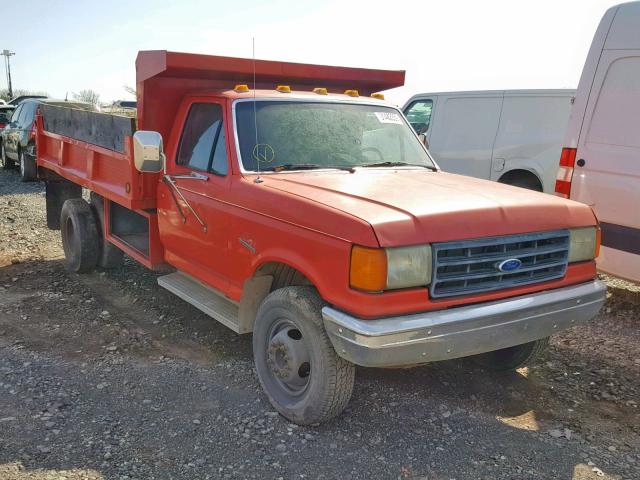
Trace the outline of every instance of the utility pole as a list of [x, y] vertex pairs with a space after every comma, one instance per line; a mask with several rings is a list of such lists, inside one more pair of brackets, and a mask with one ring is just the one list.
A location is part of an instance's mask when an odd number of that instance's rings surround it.
[[0, 54], [5, 57], [5, 64], [7, 80], [9, 98], [12, 99], [13, 97], [10, 66], [10, 56], [15, 55], [15, 53], [8, 50], [4, 49]]

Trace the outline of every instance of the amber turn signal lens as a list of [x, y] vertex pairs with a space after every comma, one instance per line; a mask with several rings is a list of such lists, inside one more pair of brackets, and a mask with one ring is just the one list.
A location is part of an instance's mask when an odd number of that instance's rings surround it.
[[600, 225], [596, 226], [596, 243], [595, 250], [594, 259], [599, 257], [600, 249], [601, 246], [602, 232]]
[[371, 292], [378, 292], [382, 291], [386, 288], [387, 272], [387, 258], [385, 250], [380, 248], [371, 248], [358, 246], [354, 246], [351, 253], [350, 276], [350, 286], [356, 289]]

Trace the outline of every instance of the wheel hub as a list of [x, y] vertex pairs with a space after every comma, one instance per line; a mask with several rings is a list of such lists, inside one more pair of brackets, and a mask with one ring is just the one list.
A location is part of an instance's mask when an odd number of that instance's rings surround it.
[[275, 378], [287, 388], [293, 391], [299, 391], [305, 388], [309, 380], [310, 370], [309, 355], [301, 334], [297, 328], [287, 327], [273, 335], [268, 345], [267, 352], [267, 363]]

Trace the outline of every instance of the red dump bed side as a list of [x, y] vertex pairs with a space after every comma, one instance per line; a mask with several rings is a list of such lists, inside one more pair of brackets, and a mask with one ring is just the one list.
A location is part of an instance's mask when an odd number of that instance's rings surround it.
[[40, 106], [36, 121], [37, 162], [39, 167], [46, 168], [67, 179], [101, 195], [131, 210], [150, 209], [155, 208], [158, 174], [141, 173], [136, 170], [133, 161], [132, 136], [135, 130], [135, 119], [44, 104]]

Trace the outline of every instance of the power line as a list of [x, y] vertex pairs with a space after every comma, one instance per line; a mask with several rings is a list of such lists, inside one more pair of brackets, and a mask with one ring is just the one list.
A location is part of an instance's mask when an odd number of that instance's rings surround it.
[[11, 80], [10, 61], [10, 56], [15, 55], [15, 52], [12, 52], [6, 49], [4, 49], [0, 54], [5, 57], [5, 64], [7, 80], [9, 99], [13, 98], [12, 84]]

